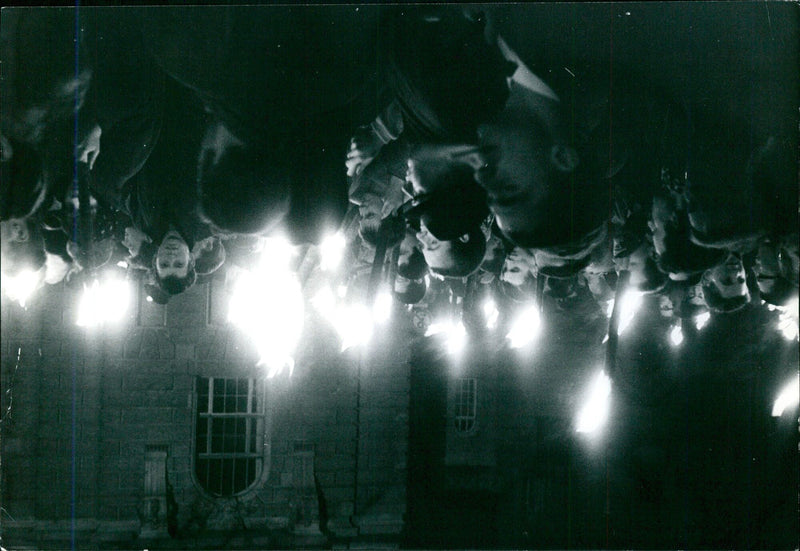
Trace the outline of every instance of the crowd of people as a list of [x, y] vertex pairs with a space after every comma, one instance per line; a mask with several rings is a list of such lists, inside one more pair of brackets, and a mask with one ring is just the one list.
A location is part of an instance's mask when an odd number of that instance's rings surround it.
[[412, 6], [315, 6], [314, 11], [286, 6], [257, 11], [229, 7], [11, 11], [3, 16], [2, 213], [2, 275], [7, 278], [26, 270], [45, 285], [121, 260], [144, 275], [151, 297], [162, 304], [250, 250], [253, 239], [280, 234], [296, 244], [318, 244], [326, 232], [341, 230], [351, 243], [351, 277], [363, 276], [364, 269], [391, 281], [396, 299], [407, 305], [424, 301], [432, 281], [489, 288], [515, 301], [541, 301], [545, 294], [567, 309], [571, 298], [588, 291], [601, 307], [614, 298], [619, 282], [642, 293], [660, 295], [677, 317], [690, 317], [705, 309], [718, 314], [734, 312], [757, 300], [785, 307], [798, 293], [797, 137], [719, 120], [657, 86], [647, 75], [620, 68], [614, 76], [576, 65], [564, 71], [550, 66], [544, 52], [536, 58], [518, 36], [504, 36], [489, 12], [463, 6]]

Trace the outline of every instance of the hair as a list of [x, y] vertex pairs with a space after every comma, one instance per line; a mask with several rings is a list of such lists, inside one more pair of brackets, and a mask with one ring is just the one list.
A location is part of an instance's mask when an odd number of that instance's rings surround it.
[[685, 212], [682, 216], [682, 221], [676, 224], [670, 224], [671, 231], [667, 231], [665, 237], [666, 250], [657, 257], [657, 266], [663, 273], [680, 273], [695, 274], [700, 273], [719, 264], [728, 254], [726, 250], [701, 247], [691, 241], [691, 231]]
[[187, 275], [181, 278], [176, 276], [169, 276], [162, 278], [159, 275], [156, 268], [157, 256], [154, 255], [152, 261], [152, 273], [157, 286], [163, 291], [171, 295], [178, 295], [194, 285], [197, 279], [194, 262], [190, 261], [187, 268]]
[[226, 250], [220, 238], [216, 236], [212, 236], [212, 249], [203, 249], [195, 260], [194, 267], [195, 271], [198, 276], [208, 275], [217, 271], [224, 263], [226, 259]]
[[465, 165], [453, 167], [437, 178], [435, 182], [429, 184], [436, 190], [422, 197], [419, 205], [416, 209], [429, 232], [439, 240], [451, 240], [465, 234], [473, 227], [480, 224], [489, 214], [486, 191], [477, 184], [474, 179], [472, 169]]
[[710, 281], [703, 279], [701, 283], [705, 302], [709, 309], [717, 313], [731, 313], [740, 310], [751, 302], [751, 295], [748, 289], [744, 295], [727, 298], [722, 296], [714, 283]]
[[657, 294], [665, 288], [670, 278], [659, 269], [657, 262], [652, 257], [648, 256], [645, 261], [643, 273], [645, 281], [635, 286], [636, 290], [645, 294]]
[[414, 280], [416, 279], [409, 279], [409, 283], [405, 291], [400, 292], [396, 290], [393, 291], [395, 298], [400, 302], [404, 304], [417, 304], [423, 299], [427, 291], [427, 286], [424, 279]]
[[525, 281], [522, 285], [517, 286], [503, 280], [498, 280], [497, 285], [502, 296], [516, 303], [527, 303], [533, 301], [536, 295], [537, 279], [529, 274]]
[[774, 280], [773, 289], [768, 292], [760, 292], [760, 298], [767, 303], [777, 306], [784, 306], [792, 299], [798, 295], [798, 291], [797, 286], [793, 284], [788, 280], [782, 277], [779, 277]]
[[7, 243], [0, 252], [2, 259], [1, 266], [4, 274], [12, 276], [17, 274], [26, 269], [36, 271], [45, 265], [46, 257], [42, 232], [38, 223], [27, 218], [25, 221], [28, 227], [29, 237], [27, 241], [23, 242], [12, 241]]
[[365, 243], [372, 247], [377, 247], [380, 238], [382, 237], [386, 240], [385, 244], [387, 249], [395, 246], [401, 242], [405, 234], [405, 221], [400, 217], [390, 216], [381, 220], [378, 226], [371, 225], [367, 227], [359, 223], [359, 235]]
[[424, 256], [420, 250], [415, 247], [409, 257], [408, 262], [402, 264], [398, 263], [397, 270], [397, 274], [407, 279], [414, 280], [422, 279], [426, 274], [428, 270], [428, 267], [425, 261]]
[[446, 278], [460, 278], [468, 276], [477, 270], [484, 256], [486, 249], [486, 239], [480, 227], [476, 227], [465, 234], [467, 238], [466, 242], [457, 239], [447, 242], [451, 244], [451, 265], [446, 267], [439, 267], [429, 266], [431, 272]]

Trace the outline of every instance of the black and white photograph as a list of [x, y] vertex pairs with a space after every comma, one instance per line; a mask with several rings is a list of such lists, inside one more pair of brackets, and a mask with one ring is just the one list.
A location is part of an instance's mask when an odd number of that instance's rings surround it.
[[346, 3], [100, 5], [96, 3], [3, 7], [0, 13], [0, 112], [2, 123], [0, 226], [0, 550], [637, 549], [798, 549], [800, 545], [800, 362], [798, 298], [800, 283], [800, 3], [774, 0], [710, 2]]

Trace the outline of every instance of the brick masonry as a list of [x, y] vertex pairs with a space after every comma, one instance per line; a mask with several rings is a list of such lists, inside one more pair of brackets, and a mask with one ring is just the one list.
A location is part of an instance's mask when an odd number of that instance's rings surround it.
[[[397, 357], [339, 354], [337, 343], [316, 341], [290, 377], [285, 373], [267, 382], [268, 474], [234, 504], [231, 500], [213, 500], [200, 489], [192, 474], [193, 387], [196, 376], [262, 376], [252, 344], [224, 321], [225, 287], [216, 282], [195, 287], [166, 306], [147, 303], [139, 293], [122, 325], [87, 329], [74, 326], [77, 292], [61, 284], [44, 290], [25, 310], [2, 297], [2, 379], [4, 412], [12, 395], [14, 400], [2, 426], [2, 506], [6, 513], [3, 544], [55, 542], [53, 523], [69, 523], [71, 518], [90, 520], [89, 537], [101, 542], [114, 537], [133, 537], [135, 532], [113, 528], [142, 522], [146, 448], [155, 444], [168, 447], [167, 473], [178, 508], [178, 533], [200, 537], [217, 529], [268, 526], [311, 543], [314, 534], [336, 537], [336, 526], [351, 528], [355, 494], [356, 434], [360, 437], [358, 464], [358, 500], [364, 519], [391, 516], [388, 531], [397, 534], [404, 510], [404, 463], [408, 393], [406, 358]], [[357, 397], [356, 373], [359, 365], [377, 361], [363, 372], [361, 396]], [[324, 504], [324, 515], [321, 520], [315, 475]], [[311, 470], [301, 484], [298, 465]], [[360, 432], [356, 426], [356, 401], [360, 400]]]

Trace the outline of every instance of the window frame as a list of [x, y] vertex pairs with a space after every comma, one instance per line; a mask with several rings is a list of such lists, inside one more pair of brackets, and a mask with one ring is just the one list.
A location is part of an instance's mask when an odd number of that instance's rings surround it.
[[[194, 381], [192, 408], [191, 461], [191, 477], [196, 487], [206, 495], [216, 499], [225, 499], [236, 498], [253, 491], [262, 485], [268, 477], [270, 464], [269, 453], [270, 449], [267, 413], [267, 386], [264, 378], [248, 376], [215, 376], [195, 375]], [[209, 461], [209, 469], [211, 461], [224, 459], [243, 460], [253, 459], [255, 472], [251, 481], [247, 482], [244, 488], [236, 491], [235, 468], [237, 463], [233, 462], [230, 474], [223, 472], [220, 476], [228, 476], [233, 491], [229, 493], [215, 493], [212, 488], [207, 487], [207, 481], [201, 481], [198, 472], [200, 461]], [[221, 451], [213, 452], [214, 446], [213, 420], [225, 419], [243, 419], [255, 422], [246, 422], [245, 445], [247, 449], [253, 436], [253, 451]], [[222, 412], [214, 411], [214, 383], [219, 380], [226, 381], [234, 381], [234, 385], [243, 380], [248, 383], [247, 404], [247, 412]], [[198, 435], [198, 423], [201, 418], [207, 418], [205, 440], [205, 451], [199, 450]], [[208, 401], [205, 412], [200, 410], [201, 387], [203, 383], [207, 385]], [[238, 395], [225, 392], [223, 396], [233, 396], [235, 401]], [[224, 432], [216, 437], [225, 438]], [[254, 411], [256, 401], [259, 409]]]
[[[464, 436], [475, 434], [478, 423], [478, 379], [474, 377], [461, 377], [456, 380], [454, 396], [453, 425], [457, 434]], [[465, 384], [468, 385], [468, 389], [463, 388]]]

